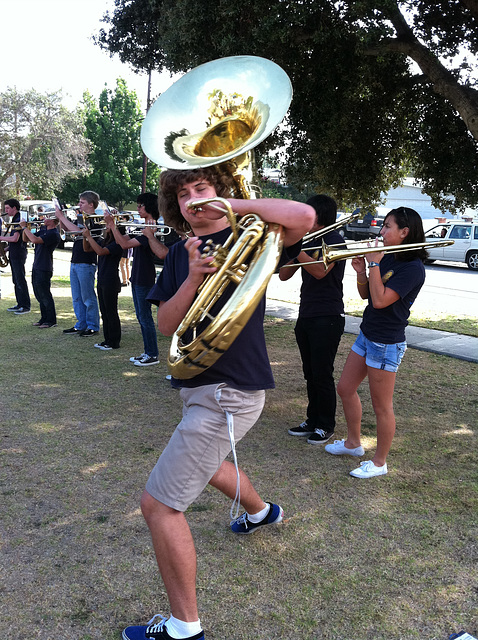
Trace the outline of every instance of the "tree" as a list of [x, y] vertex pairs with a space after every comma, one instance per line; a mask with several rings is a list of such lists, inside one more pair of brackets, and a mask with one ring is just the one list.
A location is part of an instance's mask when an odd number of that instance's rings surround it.
[[[84, 92], [81, 110], [87, 137], [92, 145], [89, 160], [92, 170], [91, 175], [69, 182], [61, 193], [62, 199], [71, 200], [78, 198], [78, 193], [87, 189], [95, 191], [110, 204], [122, 209], [126, 203], [134, 200], [141, 191], [142, 177], [142, 152], [140, 144], [140, 133], [143, 115], [135, 92], [127, 89], [126, 83], [122, 78], [116, 80], [116, 87], [114, 92], [105, 87], [101, 93], [98, 102], [88, 92]], [[149, 170], [147, 184], [148, 190], [157, 191], [159, 168]]]
[[80, 175], [87, 171], [87, 154], [90, 147], [83, 134], [84, 129], [78, 114], [70, 112], [61, 105], [61, 92], [41, 94], [33, 90], [21, 93], [14, 88], [10, 88], [5, 92], [0, 94], [0, 195], [1, 199], [24, 194], [40, 198], [51, 198], [68, 177]]
[[174, 72], [185, 71], [204, 62], [229, 55], [249, 54], [267, 57], [282, 66], [293, 80], [294, 96], [288, 118], [288, 128], [273, 135], [261, 148], [262, 154], [275, 145], [282, 149], [288, 181], [300, 187], [312, 185], [335, 196], [344, 204], [370, 204], [379, 201], [380, 193], [397, 184], [411, 170], [438, 207], [461, 208], [478, 204], [477, 170], [478, 166], [478, 94], [472, 74], [477, 63], [455, 57], [459, 49], [472, 57], [478, 50], [478, 4], [476, 0], [428, 1], [363, 0], [359, 2], [323, 0], [244, 0], [240, 3], [220, 3], [204, 0], [115, 0], [115, 12], [104, 16], [105, 27], [96, 38], [98, 44], [141, 70], [148, 64]]

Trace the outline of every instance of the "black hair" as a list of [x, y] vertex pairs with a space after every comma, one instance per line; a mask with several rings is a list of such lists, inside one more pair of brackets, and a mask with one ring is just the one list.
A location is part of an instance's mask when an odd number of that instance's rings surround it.
[[159, 217], [158, 198], [156, 194], [146, 192], [139, 195], [136, 200], [137, 204], [141, 204], [144, 205], [146, 212], [150, 215], [157, 221]]
[[316, 220], [318, 225], [326, 227], [335, 223], [337, 216], [337, 205], [334, 199], [326, 195], [320, 194], [310, 197], [305, 203], [313, 207], [316, 213]]
[[[401, 229], [406, 228], [410, 229], [402, 244], [407, 244], [426, 243], [422, 220], [419, 214], [413, 209], [406, 207], [398, 207], [388, 212], [384, 221], [385, 222], [389, 216], [393, 216], [397, 225]], [[424, 247], [408, 251], [398, 252], [394, 254], [396, 259], [400, 261], [409, 261], [418, 258], [424, 262], [429, 255]]]
[[20, 211], [21, 207], [20, 203], [17, 199], [13, 198], [9, 198], [11, 199], [5, 200], [4, 205], [7, 205], [13, 208], [14, 207], [18, 210], [16, 211]]

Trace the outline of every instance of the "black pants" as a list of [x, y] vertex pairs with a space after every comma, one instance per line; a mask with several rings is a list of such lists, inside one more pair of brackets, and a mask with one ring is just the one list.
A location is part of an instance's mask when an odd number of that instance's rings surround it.
[[115, 285], [98, 285], [97, 290], [99, 305], [103, 324], [104, 342], [114, 348], [120, 347], [121, 333], [121, 326], [118, 311], [118, 291]]
[[31, 305], [31, 301], [25, 274], [25, 260], [14, 258], [10, 260], [10, 265], [12, 274], [12, 278], [17, 305], [30, 310]]
[[340, 316], [321, 316], [310, 318], [298, 318], [295, 330], [296, 338], [302, 360], [304, 377], [307, 384], [308, 405], [307, 410], [307, 425], [313, 429], [320, 428], [327, 432], [334, 431], [337, 399], [333, 374], [335, 357], [345, 325], [345, 317]]
[[41, 271], [36, 269], [32, 269], [32, 283], [35, 296], [40, 305], [41, 323], [56, 324], [56, 311], [53, 297], [51, 293], [51, 285], [52, 271]]

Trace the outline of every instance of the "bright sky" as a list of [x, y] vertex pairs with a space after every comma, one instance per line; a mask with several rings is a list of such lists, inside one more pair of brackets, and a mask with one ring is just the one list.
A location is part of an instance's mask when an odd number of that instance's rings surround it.
[[[0, 93], [13, 86], [20, 90], [34, 89], [40, 92], [63, 90], [64, 104], [72, 110], [81, 99], [86, 89], [97, 99], [105, 84], [113, 90], [118, 77], [124, 78], [129, 89], [135, 91], [144, 109], [146, 104], [147, 88], [147, 74], [134, 74], [129, 66], [121, 63], [117, 57], [112, 58], [91, 40], [92, 34], [97, 34], [102, 25], [100, 21], [106, 11], [114, 7], [114, 0], [0, 0], [0, 23], [2, 27], [0, 41]], [[155, 97], [173, 82], [168, 75], [155, 73], [152, 77], [151, 96]]]

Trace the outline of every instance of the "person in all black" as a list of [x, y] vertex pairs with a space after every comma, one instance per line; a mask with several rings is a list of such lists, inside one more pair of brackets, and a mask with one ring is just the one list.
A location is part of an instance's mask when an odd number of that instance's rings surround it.
[[[334, 262], [325, 268], [324, 264], [315, 262], [321, 257], [321, 250], [309, 251], [306, 246], [317, 247], [318, 241], [313, 238], [306, 244], [292, 266], [282, 267], [279, 276], [282, 281], [289, 280], [297, 270], [301, 268], [302, 284], [300, 298], [299, 316], [295, 328], [295, 334], [301, 357], [308, 398], [307, 419], [298, 426], [288, 430], [289, 435], [307, 437], [308, 444], [321, 444], [327, 442], [334, 434], [337, 399], [334, 378], [334, 362], [345, 324], [343, 297], [343, 282], [345, 261]], [[335, 201], [327, 195], [316, 195], [306, 201], [316, 211], [316, 221], [310, 232], [318, 231], [335, 223], [337, 215], [337, 206]], [[332, 230], [322, 238], [327, 245], [343, 244], [343, 237], [336, 231]]]
[[165, 258], [168, 252], [167, 247], [156, 239], [154, 225], [159, 218], [158, 201], [157, 195], [150, 193], [142, 193], [137, 199], [138, 213], [150, 227], [146, 226], [141, 234], [132, 236], [122, 235], [117, 227], [113, 227], [114, 238], [123, 249], [133, 248], [133, 260], [131, 276], [132, 293], [136, 316], [141, 328], [144, 347], [144, 352], [139, 356], [134, 356], [129, 359], [136, 366], [147, 366], [159, 364], [159, 353], [155, 323], [152, 315], [151, 304], [146, 298], [156, 279], [156, 271], [154, 259], [154, 255], [161, 259]]
[[115, 240], [111, 227], [114, 223], [113, 217], [106, 215], [105, 218], [107, 229], [104, 239], [96, 239], [92, 237], [91, 231], [86, 227], [83, 231], [83, 248], [85, 252], [94, 251], [98, 257], [97, 291], [103, 327], [104, 341], [93, 346], [102, 350], [111, 350], [120, 348], [121, 332], [121, 325], [118, 310], [118, 297], [121, 287], [119, 275], [119, 265], [123, 250]]
[[[7, 309], [9, 312], [13, 312], [17, 315], [25, 314], [30, 312], [31, 304], [30, 296], [25, 274], [25, 266], [27, 255], [27, 244], [24, 240], [22, 231], [13, 229], [5, 236], [0, 236], [0, 241], [4, 242], [8, 242], [8, 253], [17, 304]], [[19, 224], [21, 218], [20, 211], [20, 202], [16, 199], [12, 198], [5, 201], [4, 206], [5, 214], [11, 216], [10, 222]]]
[[42, 329], [49, 328], [56, 326], [56, 312], [54, 300], [51, 291], [51, 280], [53, 272], [53, 252], [60, 242], [60, 235], [57, 228], [58, 220], [54, 218], [47, 217], [36, 234], [27, 228], [27, 224], [24, 220], [19, 223], [23, 230], [23, 238], [25, 242], [32, 242], [35, 246], [34, 260], [32, 267], [32, 285], [35, 296], [40, 306], [40, 320], [32, 324]]

